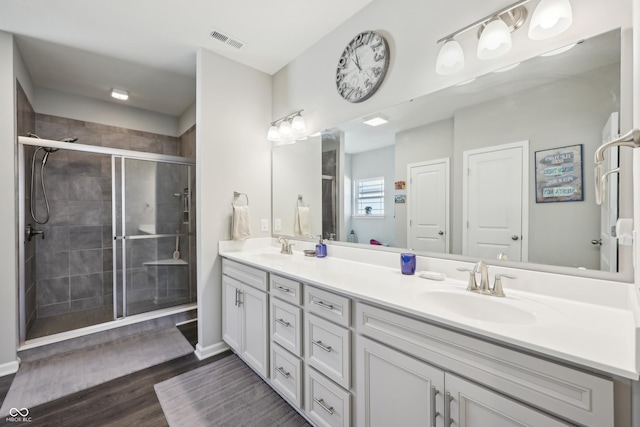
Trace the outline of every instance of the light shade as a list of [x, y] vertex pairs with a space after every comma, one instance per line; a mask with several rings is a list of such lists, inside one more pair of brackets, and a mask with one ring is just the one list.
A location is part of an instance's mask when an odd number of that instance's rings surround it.
[[300, 115], [296, 115], [292, 120], [291, 125], [292, 131], [298, 133], [302, 133], [306, 131], [306, 124], [304, 118]]
[[271, 125], [268, 131], [267, 138], [270, 141], [278, 141], [280, 140], [280, 136], [279, 129], [276, 125]]
[[284, 120], [280, 123], [279, 127], [279, 131], [280, 135], [284, 137], [288, 137], [292, 135], [293, 131], [290, 123], [288, 120]]
[[497, 18], [487, 24], [487, 25], [483, 30], [478, 43], [477, 56], [480, 59], [491, 59], [499, 57], [508, 52], [511, 48], [512, 44], [510, 31], [506, 23], [500, 19]]
[[460, 71], [464, 68], [464, 56], [463, 51], [460, 45], [457, 41], [450, 39], [445, 42], [438, 54], [436, 64], [436, 73], [440, 75], [448, 75], [456, 73]]
[[528, 34], [530, 39], [535, 40], [541, 40], [553, 37], [567, 30], [572, 25], [572, 9], [569, 0], [541, 0], [534, 11], [531, 20]]
[[128, 91], [120, 89], [114, 88], [113, 87], [111, 94], [112, 97], [121, 100], [127, 100], [129, 96]]

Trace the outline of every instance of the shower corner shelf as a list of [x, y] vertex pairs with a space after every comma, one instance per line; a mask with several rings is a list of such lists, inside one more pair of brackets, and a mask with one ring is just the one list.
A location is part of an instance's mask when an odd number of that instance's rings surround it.
[[188, 262], [184, 260], [180, 259], [165, 259], [163, 260], [151, 261], [142, 263], [145, 266], [184, 266], [188, 265]]

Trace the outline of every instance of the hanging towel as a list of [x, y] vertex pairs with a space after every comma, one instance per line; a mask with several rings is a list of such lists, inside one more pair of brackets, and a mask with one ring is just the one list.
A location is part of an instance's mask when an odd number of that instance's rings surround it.
[[300, 236], [307, 237], [311, 235], [311, 218], [310, 211], [308, 206], [297, 206], [296, 211], [296, 216], [294, 233], [296, 236]]
[[250, 228], [250, 223], [249, 206], [237, 206], [233, 205], [232, 224], [232, 228], [231, 232], [233, 240], [243, 240], [249, 238], [251, 233]]

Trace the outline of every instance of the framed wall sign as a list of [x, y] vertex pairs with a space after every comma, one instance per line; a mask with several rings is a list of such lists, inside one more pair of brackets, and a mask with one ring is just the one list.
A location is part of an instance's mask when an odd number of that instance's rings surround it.
[[538, 151], [535, 152], [536, 190], [536, 203], [543, 203], [573, 201], [584, 201], [583, 184], [583, 175], [582, 144]]

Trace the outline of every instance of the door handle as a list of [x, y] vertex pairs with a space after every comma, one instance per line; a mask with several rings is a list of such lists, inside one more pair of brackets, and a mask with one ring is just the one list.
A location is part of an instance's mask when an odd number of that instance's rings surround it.
[[440, 236], [444, 235], [444, 232], [443, 231], [438, 231], [438, 235], [442, 235]]
[[510, 238], [515, 241], [519, 240], [519, 236], [515, 235], [514, 235]]
[[601, 246], [602, 244], [602, 240], [600, 239], [593, 239], [595, 240], [591, 240], [591, 244], [594, 245], [599, 245]]

